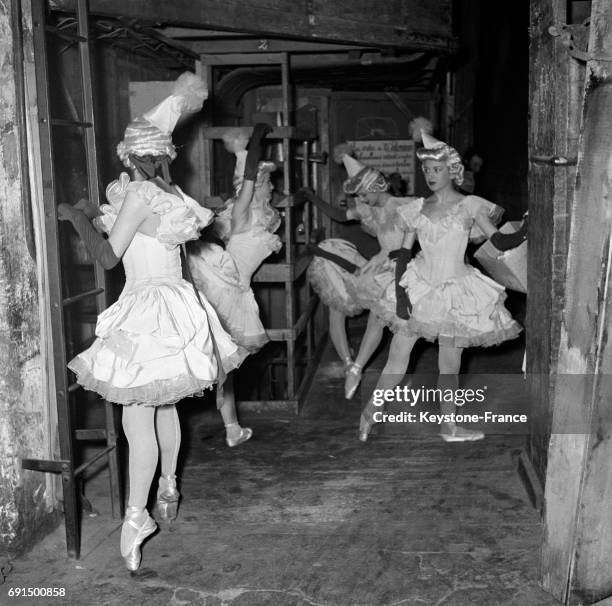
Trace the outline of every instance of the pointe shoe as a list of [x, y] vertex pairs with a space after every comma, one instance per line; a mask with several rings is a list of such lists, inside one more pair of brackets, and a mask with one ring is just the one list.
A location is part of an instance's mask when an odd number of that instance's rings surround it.
[[450, 429], [450, 431], [443, 431], [439, 434], [445, 442], [456, 442], [477, 441], [482, 439], [486, 436], [482, 431], [469, 429], [454, 425]]
[[[176, 481], [175, 476], [161, 476], [160, 481], [160, 485], [158, 489], [156, 507], [158, 513], [161, 520], [165, 522], [171, 522], [175, 520], [177, 516], [178, 506], [180, 494], [176, 487]], [[167, 485], [164, 489], [162, 486], [162, 481]]]
[[376, 424], [373, 418], [373, 410], [370, 410], [370, 414], [366, 414], [369, 408], [366, 408], [360, 417], [359, 434], [359, 440], [362, 442], [366, 442], [371, 431], [373, 426]]
[[351, 400], [354, 395], [361, 381], [362, 377], [362, 367], [360, 364], [353, 362], [346, 372], [345, 385], [345, 399]]
[[359, 435], [359, 440], [362, 442], [366, 442], [373, 426], [373, 422], [371, 419], [369, 420], [362, 414], [360, 418]]
[[[235, 447], [247, 441], [252, 437], [253, 433], [252, 429], [245, 427], [240, 427], [240, 433], [237, 438], [232, 438], [226, 437], [226, 442], [229, 447]], [[236, 423], [225, 426], [228, 427], [234, 425], [239, 425]]]
[[155, 532], [157, 528], [155, 521], [144, 511], [146, 517], [143, 523], [139, 524], [136, 519], [142, 516], [142, 510], [131, 511], [129, 507], [122, 526], [121, 539], [121, 554], [124, 559], [127, 569], [131, 571], [135, 571], [140, 567], [141, 559], [141, 551], [140, 547], [144, 540]]
[[346, 377], [346, 375], [353, 363], [353, 361], [351, 357], [349, 356], [343, 360], [344, 368], [344, 373]]

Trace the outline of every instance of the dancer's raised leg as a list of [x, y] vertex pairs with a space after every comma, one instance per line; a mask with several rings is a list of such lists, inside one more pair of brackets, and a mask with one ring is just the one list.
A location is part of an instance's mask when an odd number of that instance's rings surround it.
[[368, 319], [366, 330], [362, 339], [357, 357], [347, 370], [345, 382], [345, 399], [352, 399], [361, 381], [363, 368], [367, 363], [381, 342], [384, 330], [384, 325], [382, 321], [370, 312]]
[[345, 365], [346, 370], [352, 362], [352, 358], [346, 330], [346, 315], [342, 312], [329, 307], [329, 332], [332, 343], [338, 355]]

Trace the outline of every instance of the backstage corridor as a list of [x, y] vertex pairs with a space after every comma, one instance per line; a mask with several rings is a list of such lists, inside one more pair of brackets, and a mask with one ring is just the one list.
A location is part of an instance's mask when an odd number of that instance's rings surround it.
[[[523, 435], [489, 435], [482, 443], [444, 444], [432, 430], [407, 434], [388, 426], [363, 444], [356, 439], [361, 400], [344, 401], [341, 369], [329, 345], [301, 417], [244, 419], [256, 431], [253, 440], [233, 450], [224, 445], [221, 420], [211, 406], [187, 400], [179, 407], [184, 434], [181, 485], [183, 498], [178, 520], [170, 527], [164, 527], [144, 544], [142, 569], [128, 573], [118, 552], [120, 521], [110, 519], [105, 470], [86, 485], [86, 495], [101, 514], [84, 519], [82, 559], [76, 562], [66, 559], [63, 526], [27, 556], [12, 562], [13, 569], [2, 588], [5, 597], [9, 587], [64, 586], [67, 595], [58, 604], [177, 606], [181, 605], [376, 606], [546, 606], [558, 603], [536, 585], [542, 524], [516, 472], [516, 459], [525, 439]], [[468, 358], [471, 372], [520, 372], [523, 339], [494, 350], [473, 350]], [[417, 370], [435, 368], [436, 348], [427, 344], [418, 351]], [[364, 376], [363, 391], [371, 389], [385, 358], [384, 347]], [[508, 391], [508, 398], [520, 400], [525, 395], [515, 388]], [[8, 604], [25, 604], [24, 598], [8, 598]]]

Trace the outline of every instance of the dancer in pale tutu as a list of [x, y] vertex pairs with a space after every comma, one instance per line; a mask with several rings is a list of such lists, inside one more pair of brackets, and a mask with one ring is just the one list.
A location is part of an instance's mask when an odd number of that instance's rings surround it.
[[314, 290], [330, 309], [330, 334], [336, 349], [346, 365], [345, 394], [347, 399], [352, 398], [361, 380], [362, 370], [380, 343], [384, 328], [383, 322], [378, 316], [371, 314], [355, 361], [351, 359], [346, 332], [346, 317], [356, 315], [373, 306], [389, 284], [394, 284], [396, 260], [389, 258], [390, 252], [401, 247], [404, 237], [404, 226], [398, 214], [400, 208], [411, 202], [412, 198], [400, 198], [390, 195], [388, 182], [379, 171], [365, 166], [347, 153], [347, 149], [341, 146], [336, 148], [335, 153], [345, 165], [349, 176], [343, 186], [344, 192], [357, 197], [355, 207], [345, 210], [333, 207], [312, 194], [306, 194], [311, 201], [337, 221], [359, 220], [365, 232], [377, 238], [381, 250], [368, 261], [357, 251], [353, 244], [341, 239], [328, 239], [321, 242], [313, 251], [315, 256], [308, 270], [308, 277]]
[[[237, 156], [234, 183], [236, 194], [228, 203], [226, 208], [215, 221], [215, 230], [220, 238], [225, 241], [225, 247], [213, 242], [201, 241], [190, 243], [188, 257], [189, 266], [198, 289], [202, 291], [215, 309], [225, 329], [230, 333], [234, 340], [251, 354], [256, 352], [269, 340], [261, 320], [258, 306], [251, 288], [251, 278], [265, 258], [282, 247], [280, 237], [270, 231], [277, 229], [279, 224], [278, 214], [269, 205], [271, 194], [270, 172], [276, 167], [270, 162], [259, 162], [261, 143], [271, 128], [264, 124], [257, 124], [249, 141], [244, 129], [236, 128], [228, 132], [224, 138], [226, 148]], [[230, 374], [224, 384], [222, 405], [220, 409], [226, 429], [226, 442], [231, 448], [246, 441], [253, 435], [249, 427], [241, 427], [237, 420], [233, 379]]]
[[[480, 197], [462, 195], [453, 186], [462, 184], [463, 168], [459, 154], [453, 148], [423, 132], [424, 147], [417, 151], [427, 183], [433, 194], [428, 199], [418, 198], [398, 210], [407, 232], [402, 248], [393, 254], [407, 266], [397, 285], [389, 285], [385, 292], [371, 308], [371, 312], [386, 322], [395, 333], [387, 361], [375, 389], [387, 389], [395, 387], [405, 374], [414, 343], [421, 337], [439, 343], [439, 387], [443, 392], [456, 388], [463, 349], [470, 346], [491, 346], [516, 337], [521, 330], [504, 306], [505, 292], [503, 287], [465, 262], [465, 252], [468, 240], [489, 238], [492, 244], [503, 251], [520, 245], [526, 238], [526, 221], [517, 233], [501, 234], [495, 226], [503, 210]], [[440, 436], [446, 441], [470, 441], [484, 438], [483, 432], [466, 429], [451, 423], [443, 423]], [[374, 404], [371, 398], [360, 420], [360, 440], [366, 441], [373, 423]], [[411, 249], [417, 236], [423, 251], [410, 262]], [[442, 414], [449, 414], [455, 411], [454, 401], [441, 402]], [[408, 299], [398, 300], [397, 293], [404, 289]]]
[[177, 80], [173, 93], [161, 103], [130, 123], [117, 150], [119, 157], [131, 172], [131, 178], [125, 173], [107, 187], [108, 205], [101, 206], [102, 215], [94, 221], [110, 235], [105, 240], [89, 222], [99, 212], [96, 206], [59, 204], [58, 217], [71, 222], [93, 257], [108, 270], [122, 260], [127, 281], [119, 299], [99, 316], [93, 345], [70, 361], [69, 366], [83, 387], [95, 391], [109, 401], [123, 405], [123, 426], [129, 445], [129, 499], [121, 534], [121, 553], [129, 570], [137, 570], [141, 560], [141, 543], [158, 528], [145, 508], [159, 457], [162, 470], [157, 493], [157, 509], [161, 518], [170, 521], [176, 517], [179, 498], [175, 474], [181, 435], [175, 403], [187, 396], [198, 395], [222, 379], [225, 372], [237, 367], [247, 354], [224, 330], [212, 306], [182, 276], [180, 246], [186, 241], [198, 238], [200, 230], [213, 220], [213, 213], [201, 207], [172, 184], [168, 165], [177, 155], [170, 136], [181, 114], [200, 110], [207, 93], [202, 81], [193, 74], [185, 73]]

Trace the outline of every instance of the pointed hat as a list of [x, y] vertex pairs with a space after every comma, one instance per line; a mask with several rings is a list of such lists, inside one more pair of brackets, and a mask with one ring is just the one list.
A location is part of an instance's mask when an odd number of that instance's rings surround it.
[[126, 166], [130, 167], [129, 157], [132, 153], [137, 156], [152, 155], [166, 155], [173, 159], [177, 154], [171, 138], [172, 133], [178, 121], [182, 115], [199, 111], [208, 94], [205, 85], [199, 76], [189, 72], [184, 72], [175, 82], [172, 93], [160, 103], [140, 116], [131, 121], [126, 128], [123, 140], [117, 147], [117, 154]]
[[358, 160], [347, 154], [342, 155], [342, 161], [347, 171], [349, 177], [353, 177], [366, 167], [360, 162]]
[[425, 148], [432, 149], [444, 146], [446, 145], [444, 142], [440, 141], [431, 135], [426, 132], [425, 130], [421, 129], [421, 134], [423, 142]]

